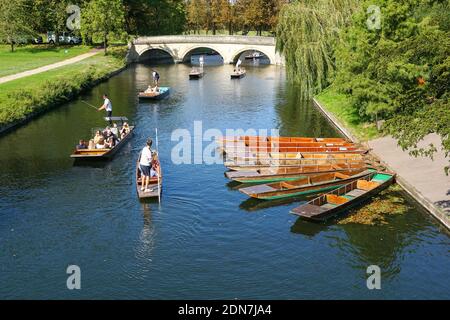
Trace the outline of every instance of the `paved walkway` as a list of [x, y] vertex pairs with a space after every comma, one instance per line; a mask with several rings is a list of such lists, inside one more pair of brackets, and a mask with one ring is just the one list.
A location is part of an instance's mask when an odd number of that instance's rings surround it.
[[102, 50], [94, 49], [88, 53], [84, 54], [65, 60], [59, 62], [34, 69], [15, 74], [3, 77], [0, 78], [0, 84], [26, 77], [44, 72], [64, 66], [66, 66], [83, 60], [91, 57], [99, 53]]
[[384, 137], [369, 142], [369, 146], [373, 149], [373, 151], [387, 166], [398, 174], [398, 179], [401, 184], [407, 185], [406, 190], [411, 194], [429, 210], [433, 210], [433, 204], [435, 210], [434, 215], [450, 229], [450, 176], [445, 175], [444, 167], [449, 165], [448, 159], [445, 158], [444, 154], [440, 149], [440, 139], [438, 135], [433, 134], [428, 136], [421, 142], [419, 146], [426, 146], [432, 143], [437, 147], [438, 151], [433, 160], [429, 158], [420, 157], [416, 158], [411, 156], [400, 148], [392, 137]]
[[[384, 137], [370, 141], [369, 146], [372, 150], [371, 152], [387, 166], [391, 170], [397, 173], [396, 182], [407, 192], [414, 198], [445, 226], [450, 230], [450, 177], [445, 174], [444, 167], [449, 165], [448, 159], [445, 158], [444, 154], [440, 149], [441, 145], [439, 135], [431, 134], [422, 141], [418, 146], [426, 146], [433, 143], [438, 150], [433, 159], [421, 157], [416, 158], [411, 156], [400, 148], [392, 137]], [[333, 114], [328, 111], [314, 98], [313, 102], [334, 125], [349, 139], [358, 142], [358, 140]]]

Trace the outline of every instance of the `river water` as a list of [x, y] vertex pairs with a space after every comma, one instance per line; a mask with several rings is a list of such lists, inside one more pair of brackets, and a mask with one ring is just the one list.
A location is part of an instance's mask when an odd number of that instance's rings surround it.
[[[273, 66], [249, 67], [247, 78], [230, 81], [231, 66], [208, 67], [206, 77], [199, 81], [188, 81], [189, 66], [183, 65], [161, 65], [162, 84], [174, 88], [170, 98], [161, 102], [139, 104], [135, 95], [150, 82], [151, 66], [140, 64], [133, 66], [74, 101], [52, 111], [0, 139], [0, 298], [48, 298], [199, 299], [247, 299], [315, 299], [450, 298], [450, 237], [442, 228], [410, 199], [406, 199], [411, 209], [404, 214], [390, 217], [386, 225], [379, 226], [327, 224], [321, 225], [298, 220], [288, 213], [297, 203], [269, 206], [248, 199], [227, 182], [222, 165], [174, 165], [171, 160], [171, 150], [178, 143], [170, 140], [174, 129], [186, 129], [193, 133], [194, 121], [202, 121], [203, 130], [232, 128], [279, 129], [282, 135], [313, 136], [340, 136], [312, 105], [301, 101], [297, 91], [286, 83], [284, 69]], [[103, 115], [81, 103], [82, 99], [97, 105], [101, 104], [100, 95], [108, 92], [114, 105], [114, 114], [126, 116], [137, 126], [134, 138], [110, 161], [101, 165], [75, 166], [69, 155], [79, 138], [88, 138], [92, 128], [104, 126]], [[154, 127], [159, 127], [159, 147], [165, 178], [162, 202], [141, 202], [137, 199], [133, 177], [136, 158], [147, 137], [154, 136]], [[68, 264], [81, 267], [81, 290], [68, 291], [66, 284]], [[381, 290], [368, 290], [366, 269], [370, 264], [381, 267]]]

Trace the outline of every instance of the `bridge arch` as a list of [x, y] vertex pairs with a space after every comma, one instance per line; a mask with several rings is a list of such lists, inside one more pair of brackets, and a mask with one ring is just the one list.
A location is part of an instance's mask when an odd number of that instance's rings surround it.
[[274, 64], [274, 57], [272, 57], [270, 53], [269, 53], [265, 50], [261, 48], [247, 47], [249, 48], [242, 48], [236, 51], [232, 54], [232, 63], [236, 65], [237, 61], [241, 55], [245, 52], [250, 51], [255, 51], [263, 53], [267, 58], [268, 59], [270, 64]]
[[196, 50], [201, 49], [208, 49], [212, 50], [220, 55], [225, 63], [226, 56], [224, 54], [220, 49], [213, 45], [194, 45], [196, 46], [191, 46], [187, 48], [180, 54], [181, 62], [187, 62], [187, 60], [190, 54]]
[[[156, 59], [171, 59], [173, 63], [174, 61], [175, 63], [175, 59], [172, 52], [166, 48], [155, 48], [151, 47], [146, 49], [139, 53], [139, 57], [138, 60], [141, 61], [149, 60], [153, 58]], [[156, 54], [154, 55], [156, 56], [151, 56], [152, 53]]]

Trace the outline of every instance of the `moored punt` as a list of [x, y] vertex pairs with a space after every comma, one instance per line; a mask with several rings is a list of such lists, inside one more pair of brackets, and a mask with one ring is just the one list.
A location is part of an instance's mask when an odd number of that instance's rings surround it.
[[329, 156], [336, 157], [339, 155], [347, 156], [345, 155], [353, 155], [353, 157], [362, 156], [368, 153], [370, 151], [368, 149], [356, 148], [333, 148], [328, 147], [324, 148], [285, 148], [273, 149], [270, 151], [261, 150], [257, 151], [246, 150], [242, 150], [223, 152], [222, 153], [226, 158], [233, 159], [251, 159], [276, 158], [289, 159], [310, 158], [316, 155], [320, 155], [320, 158]]
[[[131, 139], [135, 126], [129, 126], [130, 130], [128, 134], [123, 137], [113, 148], [107, 149], [77, 149], [72, 153], [70, 157], [79, 160], [87, 159], [92, 160], [104, 160], [109, 159], [116, 154], [119, 150], [127, 141]], [[124, 117], [112, 117], [110, 118], [104, 118], [108, 121], [123, 121], [121, 122], [128, 121], [128, 119]]]
[[315, 175], [321, 173], [326, 173], [346, 171], [354, 171], [363, 170], [368, 167], [363, 163], [356, 165], [345, 164], [327, 165], [307, 165], [300, 167], [296, 167], [292, 168], [288, 167], [282, 168], [271, 168], [269, 167], [256, 170], [242, 171], [229, 171], [225, 173], [226, 177], [231, 180], [242, 183], [266, 183], [296, 180], [306, 176]]
[[389, 173], [373, 172], [357, 180], [343, 186], [333, 191], [312, 200], [290, 211], [290, 213], [297, 215], [304, 219], [316, 221], [324, 221], [355, 206], [361, 202], [374, 196], [394, 182], [395, 174]]
[[310, 142], [333, 143], [349, 143], [349, 141], [345, 139], [341, 138], [321, 138], [299, 137], [286, 137], [280, 136], [282, 137], [272, 136], [225, 136], [220, 139], [216, 140], [216, 143], [221, 144], [228, 143], [232, 144], [238, 142], [243, 142], [247, 144], [251, 142], [255, 143], [258, 142], [275, 142], [279, 143], [294, 142], [304, 142], [302, 143]]
[[[162, 188], [162, 182], [163, 178], [161, 164], [160, 162], [159, 171], [160, 177], [154, 177], [150, 179], [149, 188], [150, 192], [145, 192], [141, 190], [142, 184], [142, 176], [141, 171], [139, 167], [140, 161], [140, 156], [139, 158], [136, 165], [136, 184], [137, 194], [140, 200], [141, 199], [156, 198], [161, 196]], [[158, 162], [159, 160], [159, 154], [158, 156]]]
[[160, 100], [166, 97], [170, 94], [170, 87], [159, 87], [159, 90], [156, 92], [140, 92], [138, 95], [139, 99], [146, 100]]
[[245, 77], [246, 73], [246, 70], [240, 70], [233, 72], [231, 75], [231, 79], [240, 79], [244, 77]]
[[356, 171], [347, 171], [331, 173], [323, 173], [314, 175], [291, 181], [285, 181], [268, 184], [257, 185], [239, 189], [239, 191], [249, 196], [250, 197], [265, 200], [273, 200], [324, 192], [335, 189], [343, 185], [367, 175], [369, 171], [363, 170], [358, 170]]
[[366, 158], [362, 155], [357, 153], [343, 153], [339, 154], [329, 153], [322, 153], [302, 154], [292, 154], [292, 157], [285, 154], [281, 155], [282, 154], [266, 154], [259, 157], [226, 157], [225, 164], [227, 165], [234, 164], [245, 165], [260, 164], [270, 166], [270, 164], [278, 163], [283, 164], [308, 164], [307, 160], [319, 161], [320, 160], [326, 161], [349, 160], [362, 161]]
[[277, 160], [270, 160], [263, 163], [259, 161], [255, 161], [252, 163], [241, 164], [234, 162], [225, 162], [224, 164], [229, 170], [236, 171], [245, 171], [256, 170], [269, 167], [274, 168], [295, 168], [302, 167], [308, 165], [350, 165], [354, 166], [361, 165], [365, 165], [365, 162], [361, 160], [345, 159], [306, 159], [284, 160]]
[[203, 69], [193, 69], [189, 74], [189, 79], [192, 80], [196, 80], [202, 78], [204, 76], [204, 72]]

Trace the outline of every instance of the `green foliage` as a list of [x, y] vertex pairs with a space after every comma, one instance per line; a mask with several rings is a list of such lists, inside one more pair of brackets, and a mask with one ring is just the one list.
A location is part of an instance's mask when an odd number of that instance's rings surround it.
[[[384, 131], [396, 138], [403, 149], [409, 149], [413, 156], [421, 155], [430, 156], [436, 151], [436, 145], [418, 149], [417, 144], [428, 134], [437, 132], [442, 138], [443, 148], [448, 156], [450, 149], [450, 111], [448, 86], [450, 82], [450, 54], [449, 7], [448, 2], [428, 0], [381, 0], [364, 2], [362, 10], [354, 16], [353, 25], [344, 31], [336, 53], [338, 70], [335, 85], [341, 92], [351, 95], [353, 102], [352, 106], [362, 119], [368, 121], [385, 120]], [[381, 7], [382, 24], [380, 29], [371, 30], [366, 26], [367, 17], [366, 10], [372, 3]]]
[[335, 68], [334, 47], [339, 38], [339, 29], [347, 25], [353, 12], [357, 6], [357, 0], [299, 0], [283, 7], [281, 11], [277, 28], [277, 49], [286, 57], [287, 72], [289, 79], [298, 84], [304, 97], [308, 98], [320, 91], [328, 85], [333, 76]]
[[214, 35], [219, 30], [228, 29], [229, 34], [233, 34], [236, 31], [241, 30], [243, 31], [256, 30], [258, 35], [262, 35], [263, 31], [273, 31], [276, 25], [279, 11], [286, 1], [284, 0], [238, 0], [234, 1], [224, 0], [187, 0], [187, 30], [199, 33], [203, 29], [207, 31], [211, 30]]
[[14, 51], [14, 45], [20, 37], [31, 32], [26, 22], [26, 8], [24, 0], [9, 0], [7, 1], [0, 1], [0, 40], [10, 43], [11, 47], [11, 51]]
[[183, 32], [186, 22], [186, 15], [185, 0], [124, 0], [125, 12], [126, 29], [129, 34], [140, 35], [154, 35], [175, 34], [179, 34]]
[[81, 32], [84, 38], [95, 37], [101, 38], [104, 45], [105, 54], [107, 54], [108, 41], [110, 37], [117, 37], [124, 36], [125, 32], [124, 26], [125, 22], [125, 14], [122, 0], [92, 0], [86, 4], [82, 11], [82, 17]]

